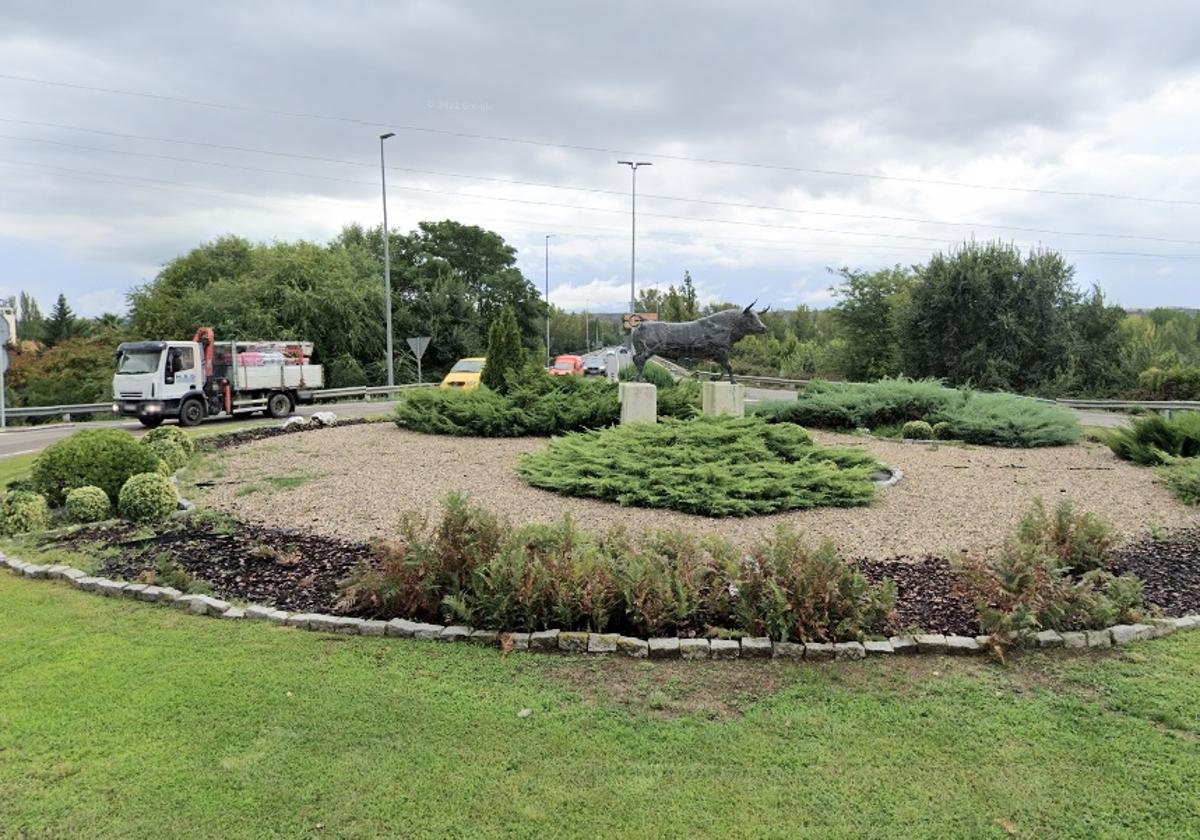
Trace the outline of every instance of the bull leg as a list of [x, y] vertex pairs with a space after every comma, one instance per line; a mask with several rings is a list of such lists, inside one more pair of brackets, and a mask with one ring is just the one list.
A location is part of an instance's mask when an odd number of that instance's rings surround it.
[[735, 385], [735, 380], [728, 354], [722, 356], [717, 360], [727, 373], [730, 383]]
[[645, 365], [649, 357], [644, 354], [635, 353], [633, 357], [633, 362], [637, 372], [636, 381], [640, 382], [644, 381], [643, 375]]

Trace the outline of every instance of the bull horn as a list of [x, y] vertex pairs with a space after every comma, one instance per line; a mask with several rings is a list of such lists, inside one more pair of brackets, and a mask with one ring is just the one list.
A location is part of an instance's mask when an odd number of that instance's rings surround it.
[[747, 314], [750, 313], [753, 307], [756, 303], [758, 299], [756, 299], [742, 311]]
[[760, 309], [759, 314], [766, 314], [770, 309], [770, 305], [768, 305], [761, 310]]

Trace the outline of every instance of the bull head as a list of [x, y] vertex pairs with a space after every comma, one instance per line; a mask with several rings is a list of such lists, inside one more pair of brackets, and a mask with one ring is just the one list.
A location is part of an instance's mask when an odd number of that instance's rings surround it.
[[767, 329], [760, 319], [759, 314], [754, 312], [753, 308], [757, 301], [756, 298], [752, 303], [743, 309], [741, 320], [741, 327], [742, 335], [766, 333]]

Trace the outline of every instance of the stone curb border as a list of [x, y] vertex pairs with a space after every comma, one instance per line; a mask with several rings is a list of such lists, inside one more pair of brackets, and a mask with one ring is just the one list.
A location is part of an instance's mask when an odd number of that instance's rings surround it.
[[[151, 603], [169, 604], [194, 614], [232, 620], [257, 620], [303, 629], [352, 635], [405, 638], [449, 642], [463, 641], [493, 647], [507, 646], [514, 651], [555, 652], [606, 655], [619, 654], [633, 659], [682, 660], [782, 659], [815, 661], [854, 660], [892, 655], [921, 654], [978, 655], [987, 651], [989, 637], [928, 634], [894, 636], [886, 640], [809, 643], [774, 641], [766, 637], [744, 637], [739, 639], [676, 638], [635, 638], [618, 634], [552, 630], [518, 633], [503, 633], [460, 625], [438, 625], [399, 619], [383, 621], [315, 613], [293, 613], [259, 605], [240, 607], [208, 595], [187, 595], [174, 588], [123, 582], [94, 576], [65, 565], [36, 565], [0, 553], [0, 566], [29, 579], [59, 579], [69, 581], [75, 588], [112, 597], [125, 597]], [[1021, 639], [1028, 647], [1089, 649], [1117, 647], [1200, 627], [1200, 613], [1183, 617], [1151, 619], [1147, 624], [1117, 625], [1096, 631], [1072, 632], [1041, 631]]]

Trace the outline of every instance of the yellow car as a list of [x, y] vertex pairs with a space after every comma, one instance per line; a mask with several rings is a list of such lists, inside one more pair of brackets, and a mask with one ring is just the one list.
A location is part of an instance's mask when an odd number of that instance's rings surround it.
[[441, 382], [439, 387], [443, 389], [457, 389], [468, 391], [478, 388], [481, 383], [481, 375], [486, 359], [482, 357], [460, 358]]

